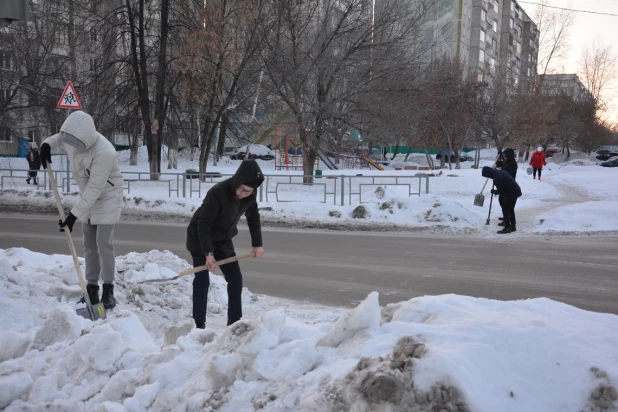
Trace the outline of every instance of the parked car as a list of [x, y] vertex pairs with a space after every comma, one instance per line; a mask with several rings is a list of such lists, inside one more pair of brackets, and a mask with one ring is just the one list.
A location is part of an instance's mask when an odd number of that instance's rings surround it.
[[597, 154], [596, 159], [603, 161], [607, 161], [608, 160], [612, 157], [618, 156], [618, 152], [614, 152], [607, 150], [603, 149], [605, 150], [600, 150], [596, 152]]
[[225, 147], [223, 151], [223, 156], [227, 156], [231, 158], [232, 160], [236, 160], [236, 156], [238, 152], [239, 147], [229, 146], [231, 147]]
[[554, 157], [552, 156], [560, 151], [560, 149], [559, 148], [553, 147], [549, 147], [545, 152], [545, 156], [549, 158], [550, 157]]
[[618, 157], [614, 157], [604, 162], [600, 163], [600, 166], [607, 167], [618, 167]]
[[246, 158], [247, 150], [249, 150], [249, 154], [248, 159], [274, 160], [274, 155], [272, 150], [266, 146], [259, 144], [251, 144], [249, 149], [249, 145], [246, 145], [239, 148], [237, 152], [231, 160], [243, 160]]
[[[454, 151], [451, 151], [447, 149], [443, 149], [437, 154], [436, 155], [436, 159], [439, 160], [442, 158], [442, 155], [450, 155], [450, 160], [451, 164], [456, 162], [455, 154], [454, 156]], [[460, 154], [460, 162], [473, 161], [474, 159], [468, 155], [466, 154]], [[445, 162], [449, 162], [447, 158], [445, 158]]]

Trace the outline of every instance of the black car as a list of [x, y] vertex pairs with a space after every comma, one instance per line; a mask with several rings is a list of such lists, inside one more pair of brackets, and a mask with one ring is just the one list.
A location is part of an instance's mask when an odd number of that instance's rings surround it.
[[607, 150], [600, 150], [596, 152], [597, 154], [596, 159], [603, 161], [605, 161], [611, 158], [612, 157], [618, 156], [618, 152], [614, 152]]
[[600, 166], [607, 167], [618, 167], [618, 158], [614, 158], [614, 159], [600, 163]]

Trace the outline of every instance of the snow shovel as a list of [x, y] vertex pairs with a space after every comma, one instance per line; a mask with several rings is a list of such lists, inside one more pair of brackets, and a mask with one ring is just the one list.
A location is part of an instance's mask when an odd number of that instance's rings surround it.
[[[105, 319], [106, 315], [104, 307], [102, 303], [92, 305], [88, 295], [84, 278], [71, 235], [71, 231], [67, 228], [64, 230], [78, 276], [79, 283], [83, 293], [83, 299], [86, 305], [86, 308], [78, 308], [76, 311], [77, 314], [87, 319], [94, 321], [98, 319]], [[52, 188], [61, 220], [63, 222], [66, 218], [57, 187], [54, 175], [51, 167], [51, 163], [47, 163], [47, 170], [49, 175], [50, 185]]]
[[[180, 277], [199, 272], [209, 269], [207, 265], [203, 265], [197, 267], [185, 270], [181, 272], [176, 276], [169, 278], [145, 280], [137, 283], [145, 283], [165, 281], [169, 281], [179, 279]], [[220, 261], [215, 262], [218, 266], [237, 261], [242, 259], [255, 257], [255, 251], [247, 254], [236, 256], [224, 259]]]
[[474, 201], [474, 205], [476, 206], [483, 207], [484, 203], [485, 195], [484, 197], [483, 192], [487, 183], [489, 179], [488, 177], [480, 193], [476, 195], [475, 196]]

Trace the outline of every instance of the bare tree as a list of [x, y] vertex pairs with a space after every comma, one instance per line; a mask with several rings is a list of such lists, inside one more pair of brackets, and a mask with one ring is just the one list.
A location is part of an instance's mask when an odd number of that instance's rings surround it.
[[538, 72], [542, 80], [544, 75], [553, 72], [558, 65], [568, 56], [569, 50], [569, 31], [573, 24], [575, 17], [575, 13], [571, 11], [563, 9], [556, 9], [547, 7], [549, 0], [541, 0], [536, 10], [535, 21], [540, 32], [538, 60]]
[[612, 45], [603, 42], [603, 40], [596, 38], [589, 47], [584, 50], [580, 59], [580, 70], [582, 74], [588, 90], [597, 102], [602, 102], [602, 95], [607, 89], [609, 82], [615, 78], [616, 72], [617, 56], [613, 49]]
[[[332, 0], [277, 0], [272, 3], [276, 13], [275, 25], [267, 38], [267, 49], [265, 53], [266, 68], [271, 92], [280, 98], [295, 121], [303, 151], [303, 167], [305, 176], [312, 176], [318, 150], [351, 125], [352, 115], [358, 108], [361, 101], [373, 97], [372, 83], [399, 67], [400, 63], [419, 57], [417, 51], [422, 24], [427, 17], [428, 9], [426, 2], [412, 2], [397, 0], [388, 0], [374, 4], [363, 0], [336, 1]], [[305, 183], [311, 182], [311, 177], [305, 177]]]

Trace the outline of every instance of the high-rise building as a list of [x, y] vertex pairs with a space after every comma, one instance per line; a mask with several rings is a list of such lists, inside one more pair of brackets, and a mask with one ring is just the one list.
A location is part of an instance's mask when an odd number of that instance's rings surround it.
[[536, 25], [515, 0], [445, 0], [436, 2], [430, 18], [435, 44], [432, 50], [432, 58], [447, 55], [465, 62], [469, 74], [484, 78], [503, 77], [510, 86], [514, 87], [535, 77], [539, 43], [539, 31]]

